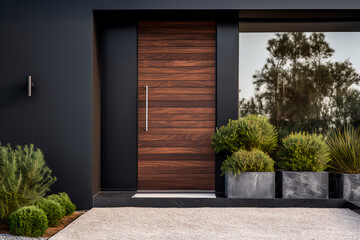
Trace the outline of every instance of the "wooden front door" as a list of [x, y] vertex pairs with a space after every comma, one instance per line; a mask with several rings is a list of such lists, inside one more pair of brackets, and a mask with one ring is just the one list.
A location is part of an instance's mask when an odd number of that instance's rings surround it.
[[[192, 22], [139, 22], [138, 27], [138, 190], [215, 190], [215, 156], [213, 151], [210, 147], [211, 136], [215, 128], [215, 73], [216, 27], [215, 22], [201, 21]], [[146, 115], [146, 94], [148, 97], [148, 111]], [[146, 116], [148, 120], [148, 131], [146, 131]], [[148, 94], [145, 93], [148, 85]]]

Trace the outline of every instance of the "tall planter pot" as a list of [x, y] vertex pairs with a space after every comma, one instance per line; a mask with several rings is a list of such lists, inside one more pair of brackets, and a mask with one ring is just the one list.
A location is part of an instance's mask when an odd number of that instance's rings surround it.
[[225, 172], [225, 193], [228, 198], [266, 199], [270, 199], [275, 198], [275, 172], [244, 172], [235, 176], [232, 172]]
[[327, 172], [301, 172], [285, 171], [281, 171], [281, 190], [283, 199], [328, 199], [329, 185], [328, 186], [329, 177]]
[[360, 199], [360, 174], [331, 174], [332, 182], [331, 191], [334, 195], [334, 197], [342, 198], [349, 201], [359, 201]]

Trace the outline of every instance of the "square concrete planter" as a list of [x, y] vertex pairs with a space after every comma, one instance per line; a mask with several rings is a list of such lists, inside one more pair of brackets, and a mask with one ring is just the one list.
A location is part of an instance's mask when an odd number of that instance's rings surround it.
[[327, 172], [304, 172], [286, 171], [282, 171], [281, 174], [282, 194], [282, 198], [287, 199], [328, 199], [328, 195], [329, 189], [328, 185], [329, 179]]
[[244, 172], [235, 176], [232, 172], [225, 172], [225, 193], [228, 198], [243, 198], [264, 199], [268, 199], [275, 198], [275, 172]]
[[341, 198], [342, 198], [349, 201], [359, 201], [360, 199], [360, 174], [331, 174], [332, 178], [332, 186], [331, 186], [334, 197]]

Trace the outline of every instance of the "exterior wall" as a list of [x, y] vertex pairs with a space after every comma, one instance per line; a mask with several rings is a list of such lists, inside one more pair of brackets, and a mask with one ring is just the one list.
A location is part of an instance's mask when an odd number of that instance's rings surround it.
[[[23, 1], [0, 0], [0, 71], [1, 75], [0, 86], [0, 141], [4, 143], [21, 144], [34, 143], [44, 151], [47, 162], [59, 179], [52, 190], [68, 192], [71, 197], [80, 209], [91, 208], [92, 204], [93, 110], [93, 67], [92, 63], [93, 55], [93, 10], [98, 9], [116, 10], [147, 9], [199, 9], [207, 10], [270, 9], [360, 9], [360, 3], [349, 0], [340, 1], [336, 0], [302, 1], [277, 0], [271, 1], [264, 0], [250, 1], [228, 0], [220, 1], [216, 0], [150, 1], [143, 0], [125, 1], [100, 0], [62, 1], [49, 1], [43, 0]], [[26, 97], [25, 88], [25, 80], [27, 75], [32, 75], [35, 86], [32, 97]], [[218, 81], [222, 81], [219, 76], [224, 76], [223, 81], [227, 82], [226, 77], [237, 77], [236, 73], [227, 76], [224, 69], [218, 72]], [[224, 109], [224, 114], [229, 114], [233, 116], [233, 109], [228, 110]], [[226, 55], [219, 52], [219, 59], [225, 59]], [[235, 60], [234, 54], [238, 49], [234, 49], [230, 59]], [[225, 117], [221, 120], [217, 119], [219, 124], [225, 122]], [[217, 91], [226, 92], [219, 87]], [[218, 111], [223, 108], [218, 104]], [[236, 39], [228, 40], [233, 43]], [[235, 65], [237, 61], [231, 61]]]

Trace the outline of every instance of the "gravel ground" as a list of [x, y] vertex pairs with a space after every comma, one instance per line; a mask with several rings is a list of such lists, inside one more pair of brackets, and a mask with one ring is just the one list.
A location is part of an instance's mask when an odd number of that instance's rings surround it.
[[0, 234], [0, 240], [45, 240], [48, 238], [35, 238], [27, 237], [19, 236], [15, 236], [8, 234]]
[[327, 239], [360, 239], [360, 215], [348, 209], [326, 209], [304, 208], [93, 208], [50, 239], [55, 240], [69, 240], [74, 239], [79, 240], [146, 239], [263, 239]]

